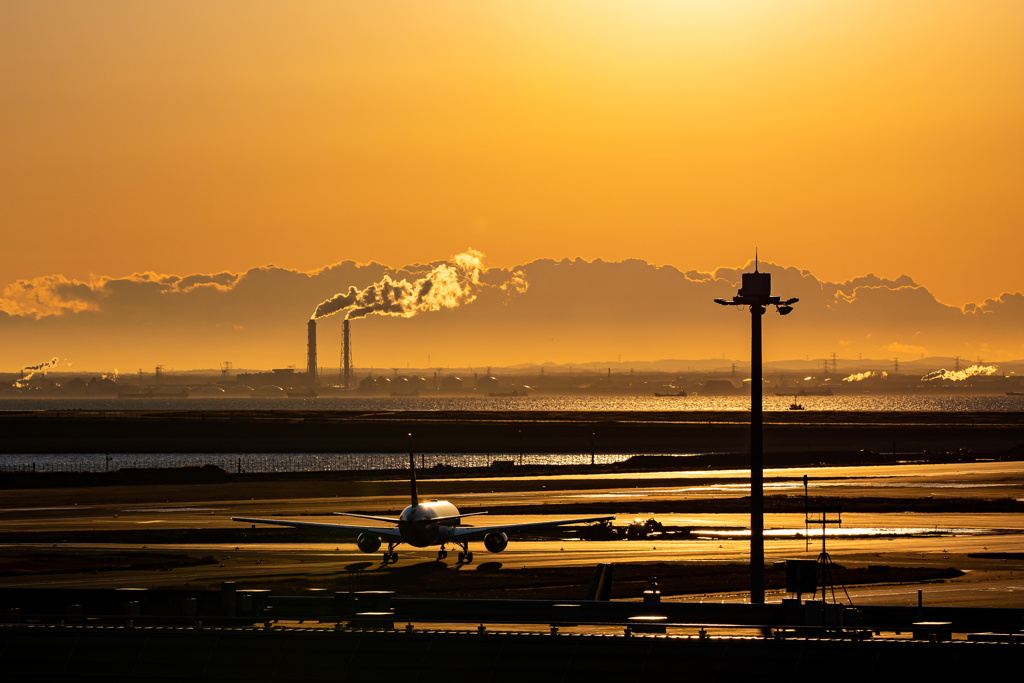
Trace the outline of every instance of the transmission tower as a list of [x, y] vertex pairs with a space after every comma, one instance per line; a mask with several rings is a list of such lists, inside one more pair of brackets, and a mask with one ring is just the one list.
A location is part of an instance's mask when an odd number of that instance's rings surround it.
[[899, 373], [899, 359], [898, 357], [894, 359], [894, 375], [898, 375]]
[[837, 372], [837, 353], [832, 351], [831, 356], [832, 368], [832, 372], [835, 373]]
[[960, 367], [960, 356], [955, 356], [954, 359], [954, 370], [955, 372], [959, 372], [961, 368]]
[[222, 375], [222, 379], [226, 379], [228, 375], [232, 370], [233, 366], [231, 361], [225, 361], [220, 364], [220, 368]]

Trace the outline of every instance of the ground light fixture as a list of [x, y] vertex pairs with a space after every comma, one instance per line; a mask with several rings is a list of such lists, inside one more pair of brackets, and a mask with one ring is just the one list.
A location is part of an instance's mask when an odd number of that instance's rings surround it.
[[763, 417], [762, 394], [762, 344], [761, 317], [768, 306], [774, 305], [780, 315], [789, 315], [798, 299], [794, 298], [783, 301], [780, 296], [771, 296], [771, 273], [760, 273], [755, 259], [755, 272], [742, 274], [742, 285], [737, 295], [728, 300], [721, 298], [715, 299], [716, 303], [726, 306], [748, 306], [751, 313], [752, 328], [751, 343], [751, 439], [750, 452], [751, 508], [750, 537], [751, 541], [750, 564], [751, 577], [750, 604], [763, 604], [765, 600], [764, 583], [764, 522], [763, 499]]

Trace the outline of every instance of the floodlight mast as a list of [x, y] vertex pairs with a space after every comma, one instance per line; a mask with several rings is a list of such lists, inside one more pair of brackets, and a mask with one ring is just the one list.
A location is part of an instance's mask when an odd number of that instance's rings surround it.
[[719, 304], [729, 306], [747, 305], [750, 309], [752, 324], [751, 347], [751, 434], [750, 457], [751, 503], [751, 542], [750, 563], [751, 579], [750, 604], [765, 604], [764, 581], [764, 542], [763, 475], [762, 340], [761, 318], [767, 306], [775, 305], [780, 314], [787, 315], [798, 300], [794, 298], [782, 301], [780, 296], [771, 296], [771, 277], [769, 273], [759, 273], [756, 264], [754, 273], [742, 273], [742, 285], [737, 295], [730, 300], [719, 298], [714, 301]]

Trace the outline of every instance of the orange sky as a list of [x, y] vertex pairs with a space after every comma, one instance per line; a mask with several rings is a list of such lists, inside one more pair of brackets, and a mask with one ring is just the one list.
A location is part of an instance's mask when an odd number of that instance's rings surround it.
[[150, 270], [168, 273], [239, 271], [266, 263], [305, 270], [345, 259], [401, 264], [444, 258], [470, 245], [487, 253], [490, 265], [509, 266], [543, 257], [630, 258], [705, 270], [744, 263], [757, 244], [768, 258], [838, 281], [870, 272], [892, 278], [908, 273], [944, 302], [957, 305], [1023, 289], [1020, 258], [1024, 241], [1024, 2], [920, 1], [741, 2], [680, 0], [461, 2], [45, 2], [0, 4], [0, 217], [6, 258], [0, 262], [0, 288], [16, 279], [55, 274], [76, 278]]

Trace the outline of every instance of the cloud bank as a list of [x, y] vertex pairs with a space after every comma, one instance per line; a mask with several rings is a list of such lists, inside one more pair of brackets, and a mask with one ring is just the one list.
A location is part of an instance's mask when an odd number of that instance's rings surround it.
[[[702, 273], [628, 259], [620, 262], [541, 259], [512, 269], [488, 269], [454, 260], [399, 267], [342, 261], [308, 273], [269, 265], [239, 273], [178, 275], [138, 273], [125, 277], [93, 277], [87, 283], [53, 275], [8, 284], [0, 297], [0, 370], [13, 371], [51, 355], [73, 360], [76, 368], [151, 367], [159, 363], [175, 369], [212, 368], [225, 359], [239, 367], [260, 368], [304, 365], [305, 321], [338, 293], [379, 292], [380, 282], [408, 283], [415, 304], [425, 281], [447, 272], [449, 285], [458, 285], [458, 307], [430, 305], [431, 315], [371, 316], [353, 323], [355, 363], [361, 367], [428, 367], [458, 367], [543, 362], [591, 362], [677, 358], [749, 358], [749, 315], [712, 304], [715, 298], [733, 296], [748, 265]], [[907, 275], [893, 280], [867, 275], [844, 282], [824, 282], [805, 270], [762, 263], [761, 270], [773, 273], [774, 293], [801, 299], [792, 315], [765, 317], [765, 358], [777, 360], [825, 356], [836, 350], [845, 359], [955, 355], [992, 362], [1024, 357], [1024, 297], [1019, 291], [960, 308], [943, 304]], [[321, 363], [336, 366], [329, 350], [339, 337], [342, 316], [330, 316], [319, 323]], [[357, 300], [335, 310], [359, 310]]]

